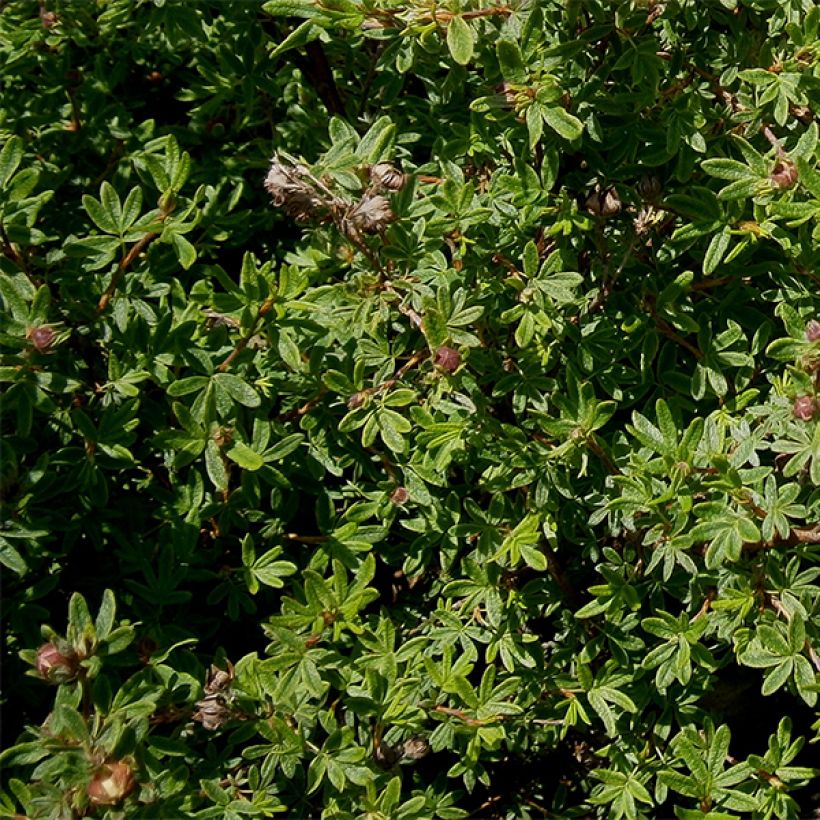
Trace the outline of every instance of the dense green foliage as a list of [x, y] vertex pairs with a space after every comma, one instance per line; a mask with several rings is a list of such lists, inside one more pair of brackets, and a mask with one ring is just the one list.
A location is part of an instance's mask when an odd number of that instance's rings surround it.
[[5, 626], [3, 816], [428, 818], [577, 816], [798, 817], [812, 810], [820, 650], [820, 153], [820, 7], [812, 0], [441, 0], [187, 0], [42, 0], [9, 0], [0, 6], [0, 236], [3, 618]]

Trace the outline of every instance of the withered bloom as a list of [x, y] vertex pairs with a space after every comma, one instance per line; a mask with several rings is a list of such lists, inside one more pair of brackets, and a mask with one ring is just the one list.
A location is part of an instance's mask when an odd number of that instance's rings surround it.
[[408, 739], [402, 744], [403, 757], [410, 759], [420, 759], [426, 756], [430, 751], [430, 747], [429, 743], [425, 738], [416, 736]]
[[348, 218], [355, 228], [365, 233], [378, 233], [384, 230], [395, 218], [388, 199], [381, 194], [370, 195], [366, 192], [362, 199], [348, 212]]
[[389, 163], [383, 162], [371, 166], [369, 170], [370, 182], [380, 190], [395, 191], [401, 190], [404, 186], [406, 180], [405, 175]]
[[643, 199], [655, 203], [662, 193], [663, 189], [661, 181], [657, 175], [653, 174], [648, 174], [641, 177], [638, 181], [636, 188], [637, 192]]
[[219, 728], [236, 716], [234, 710], [226, 701], [223, 695], [211, 694], [196, 702], [196, 710], [192, 715], [193, 720], [201, 723], [206, 730], [213, 731]]
[[304, 221], [312, 217], [323, 216], [326, 209], [326, 202], [309, 179], [307, 169], [302, 166], [293, 166], [282, 163], [274, 156], [264, 184], [271, 196], [275, 205], [282, 208], [287, 214], [298, 221]]
[[96, 806], [112, 806], [119, 803], [132, 792], [136, 784], [131, 768], [128, 763], [121, 761], [113, 761], [105, 764], [98, 769], [87, 786], [87, 793], [90, 803]]
[[614, 186], [602, 189], [597, 185], [595, 189], [586, 199], [586, 209], [591, 215], [607, 217], [612, 216], [620, 212], [622, 205], [618, 194]]

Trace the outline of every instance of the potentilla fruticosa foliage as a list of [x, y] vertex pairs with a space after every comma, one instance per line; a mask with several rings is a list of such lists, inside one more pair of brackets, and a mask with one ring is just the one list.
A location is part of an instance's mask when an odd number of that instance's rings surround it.
[[186, 0], [7, 0], [0, 8], [0, 381], [2, 385], [0, 560], [3, 565], [3, 816], [146, 818], [322, 817], [342, 818], [807, 817], [816, 806], [820, 577], [820, 7], [812, 0]]

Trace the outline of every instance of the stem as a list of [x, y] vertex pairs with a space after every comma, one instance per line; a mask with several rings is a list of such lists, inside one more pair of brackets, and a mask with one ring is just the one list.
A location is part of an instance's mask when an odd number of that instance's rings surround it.
[[261, 320], [270, 310], [274, 303], [273, 299], [269, 298], [260, 306], [248, 332], [238, 341], [234, 349], [222, 363], [216, 368], [220, 372], [225, 372], [248, 345], [250, 341], [256, 333], [259, 324]]

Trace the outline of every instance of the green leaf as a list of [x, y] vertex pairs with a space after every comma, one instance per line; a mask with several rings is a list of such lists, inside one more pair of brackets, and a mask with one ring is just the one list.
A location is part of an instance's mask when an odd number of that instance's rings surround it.
[[18, 135], [11, 135], [6, 140], [0, 152], [0, 189], [5, 188], [8, 184], [21, 162], [24, 154], [23, 145], [23, 141]]
[[396, 125], [391, 121], [390, 117], [385, 115], [377, 119], [362, 138], [356, 150], [356, 156], [364, 162], [374, 164], [389, 159], [395, 141], [396, 131]]
[[213, 377], [215, 382], [221, 387], [234, 399], [241, 404], [247, 407], [252, 408], [258, 407], [261, 403], [261, 399], [257, 392], [245, 381], [239, 377], [228, 373], [218, 373]]
[[570, 141], [578, 139], [583, 135], [583, 123], [577, 118], [559, 106], [554, 107], [542, 107], [541, 112], [545, 123], [562, 137]]
[[242, 442], [238, 441], [232, 444], [226, 452], [227, 457], [244, 469], [254, 471], [259, 469], [264, 466], [264, 458]]
[[709, 275], [715, 271], [725, 255], [730, 243], [731, 235], [728, 225], [721, 231], [713, 236], [708, 246], [703, 262], [702, 270], [704, 275]]
[[514, 83], [524, 83], [527, 79], [527, 71], [521, 51], [517, 43], [504, 39], [500, 39], [496, 44], [496, 54], [498, 59], [502, 74], [507, 81]]
[[460, 15], [454, 15], [448, 23], [446, 37], [448, 48], [455, 62], [461, 65], [468, 65], [473, 55], [475, 35], [471, 26]]
[[197, 253], [195, 248], [185, 237], [178, 233], [174, 232], [171, 235], [171, 240], [183, 269], [188, 270], [194, 263], [197, 257]]

